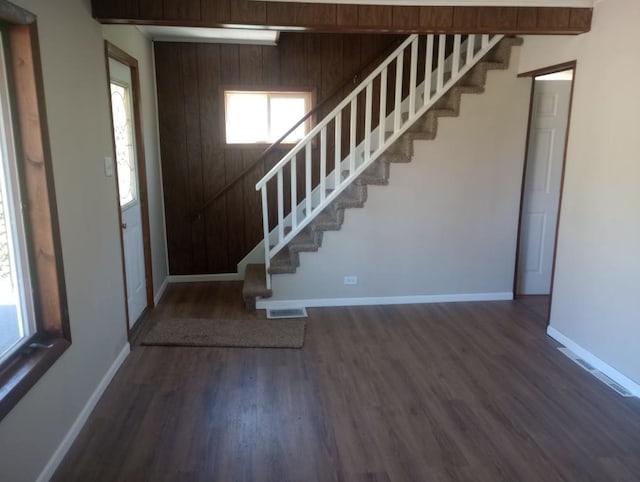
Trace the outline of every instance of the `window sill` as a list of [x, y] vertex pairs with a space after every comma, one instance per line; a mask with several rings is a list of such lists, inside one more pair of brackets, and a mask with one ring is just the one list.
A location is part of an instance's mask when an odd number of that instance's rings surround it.
[[[0, 369], [0, 420], [8, 413], [64, 352], [71, 345], [69, 341], [61, 337], [49, 337], [35, 336], [21, 347], [15, 354], [6, 361]], [[35, 348], [28, 348], [35, 343], [44, 346]]]

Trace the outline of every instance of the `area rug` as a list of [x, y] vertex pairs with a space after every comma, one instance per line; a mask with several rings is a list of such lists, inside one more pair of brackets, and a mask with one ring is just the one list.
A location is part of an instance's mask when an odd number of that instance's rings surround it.
[[305, 324], [303, 320], [284, 319], [272, 320], [267, 319], [250, 320], [182, 318], [180, 319], [166, 319], [158, 320], [155, 325], [143, 339], [141, 345], [184, 346], [236, 347], [257, 348], [300, 348], [304, 345]]

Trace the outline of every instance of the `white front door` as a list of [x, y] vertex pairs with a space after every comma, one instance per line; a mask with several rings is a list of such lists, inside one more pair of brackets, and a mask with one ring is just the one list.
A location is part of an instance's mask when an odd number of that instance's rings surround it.
[[119, 196], [122, 222], [122, 236], [124, 248], [125, 272], [129, 320], [130, 328], [138, 320], [147, 305], [146, 290], [146, 277], [144, 255], [141, 210], [139, 199], [139, 193], [133, 112], [131, 71], [129, 67], [113, 59], [109, 59], [111, 100], [113, 115], [113, 125], [116, 153], [116, 158]]
[[518, 264], [516, 293], [524, 295], [549, 295], [550, 291], [561, 184], [572, 81], [569, 74], [564, 75], [569, 79], [557, 80], [547, 80], [564, 77], [556, 74], [552, 76], [543, 76], [535, 79], [527, 161], [525, 175]]

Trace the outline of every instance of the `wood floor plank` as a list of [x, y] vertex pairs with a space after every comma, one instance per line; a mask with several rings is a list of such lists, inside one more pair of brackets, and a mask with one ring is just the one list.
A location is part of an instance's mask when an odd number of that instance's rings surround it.
[[[620, 397], [558, 352], [556, 343], [546, 336], [546, 299], [527, 297], [510, 302], [466, 303], [309, 309], [305, 346], [301, 349], [258, 349], [149, 347], [136, 344], [54, 476], [54, 481], [301, 481], [519, 481], [640, 480], [640, 400]], [[138, 339], [160, 319], [179, 317], [263, 318], [264, 314], [243, 309], [239, 282], [170, 285], [160, 305], [143, 320]]]

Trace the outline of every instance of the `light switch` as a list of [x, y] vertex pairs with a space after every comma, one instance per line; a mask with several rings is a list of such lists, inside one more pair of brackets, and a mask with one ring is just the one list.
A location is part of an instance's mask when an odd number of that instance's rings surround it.
[[113, 169], [114, 169], [113, 161], [113, 157], [104, 157], [104, 164], [105, 176], [109, 177], [113, 177], [114, 173]]

